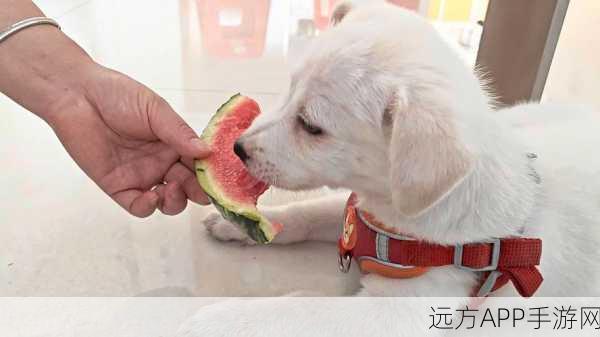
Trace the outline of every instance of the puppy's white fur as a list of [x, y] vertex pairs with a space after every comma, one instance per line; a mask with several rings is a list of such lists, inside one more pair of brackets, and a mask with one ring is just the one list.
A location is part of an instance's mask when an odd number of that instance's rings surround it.
[[[409, 12], [387, 5], [375, 5], [356, 8], [345, 7], [333, 17], [339, 24], [319, 37], [306, 59], [294, 72], [289, 94], [274, 120], [253, 128], [241, 140], [250, 157], [247, 165], [253, 174], [279, 187], [296, 190], [326, 186], [351, 190], [358, 194], [361, 207], [400, 231], [421, 239], [448, 245], [511, 236], [540, 237], [544, 248], [540, 269], [545, 279], [536, 296], [598, 296], [598, 259], [600, 190], [591, 188], [594, 179], [586, 180], [571, 169], [557, 171], [566, 165], [554, 163], [539, 145], [526, 139], [526, 127], [511, 127], [509, 117], [539, 108], [517, 106], [508, 111], [494, 111], [493, 105], [474, 72], [467, 68], [427, 22]], [[312, 240], [334, 241], [340, 224], [347, 192], [331, 196], [265, 209], [267, 215], [287, 225], [277, 242], [284, 243]], [[360, 295], [389, 296], [468, 296], [478, 279], [475, 273], [451, 267], [433, 269], [420, 278], [404, 280], [387, 279], [373, 274], [362, 277]], [[226, 316], [236, 303], [206, 309], [184, 329], [188, 336], [202, 335], [215, 327], [208, 322], [220, 313]], [[234, 226], [222, 221], [212, 221], [213, 234], [223, 239], [246, 239]], [[281, 298], [259, 304], [274, 315], [285, 307]], [[398, 312], [381, 311], [378, 316], [384, 323], [398, 316], [411, 317], [410, 309]], [[310, 124], [322, 128], [323, 134], [311, 135], [302, 125], [299, 116]], [[303, 319], [309, 320], [318, 308], [294, 308]], [[356, 310], [338, 324], [361, 319], [362, 311]], [[513, 286], [507, 285], [494, 295], [516, 295]], [[237, 313], [251, 321], [252, 306]], [[527, 157], [527, 152], [537, 152], [540, 158], [533, 160]], [[233, 333], [236, 328], [223, 326], [219, 331]], [[541, 177], [541, 185], [536, 180], [536, 174]], [[253, 327], [248, 323], [245, 332]]]

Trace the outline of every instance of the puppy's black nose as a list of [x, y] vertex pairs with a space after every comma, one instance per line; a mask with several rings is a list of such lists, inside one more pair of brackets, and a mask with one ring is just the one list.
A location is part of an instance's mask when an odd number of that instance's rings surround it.
[[235, 142], [234, 147], [234, 153], [243, 161], [241, 162], [246, 162], [249, 158], [249, 157], [242, 144], [243, 143], [237, 142]]

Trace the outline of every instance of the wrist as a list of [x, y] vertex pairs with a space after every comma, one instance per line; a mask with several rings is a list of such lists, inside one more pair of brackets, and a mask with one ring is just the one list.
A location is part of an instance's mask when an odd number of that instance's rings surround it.
[[0, 44], [0, 71], [3, 75], [0, 79], [0, 90], [15, 101], [51, 124], [61, 109], [69, 105], [85, 98], [84, 87], [88, 77], [94, 67], [99, 67], [93, 61], [76, 43], [55, 27], [46, 25], [27, 28], [12, 36]]

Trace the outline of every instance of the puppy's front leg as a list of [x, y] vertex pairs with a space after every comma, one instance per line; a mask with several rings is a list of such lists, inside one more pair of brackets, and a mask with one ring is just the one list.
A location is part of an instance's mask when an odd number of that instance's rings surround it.
[[339, 235], [344, 217], [345, 204], [348, 198], [348, 193], [338, 193], [317, 198], [299, 202], [292, 203], [287, 205], [275, 207], [268, 211], [273, 218], [284, 225], [283, 231], [275, 238], [274, 243], [285, 244], [310, 240], [311, 241], [316, 241], [335, 242]]
[[[348, 193], [337, 193], [313, 199], [291, 203], [286, 205], [261, 208], [260, 212], [272, 221], [281, 223], [284, 227], [283, 231], [276, 237], [273, 243], [280, 244], [285, 244], [309, 240], [333, 242], [337, 239], [341, 227], [346, 201], [348, 197]], [[204, 223], [210, 233], [218, 239], [228, 241], [232, 240], [254, 243], [238, 227], [222, 218], [218, 213], [212, 213], [205, 218]]]

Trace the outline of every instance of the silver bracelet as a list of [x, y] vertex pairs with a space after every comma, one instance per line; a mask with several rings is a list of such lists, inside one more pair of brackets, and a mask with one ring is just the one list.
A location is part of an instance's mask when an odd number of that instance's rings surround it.
[[31, 18], [25, 19], [14, 24], [8, 27], [6, 30], [0, 31], [0, 44], [9, 37], [14, 34], [20, 31], [33, 26], [39, 25], [43, 25], [45, 24], [54, 26], [61, 30], [60, 26], [55, 20], [45, 17], [35, 17]]

